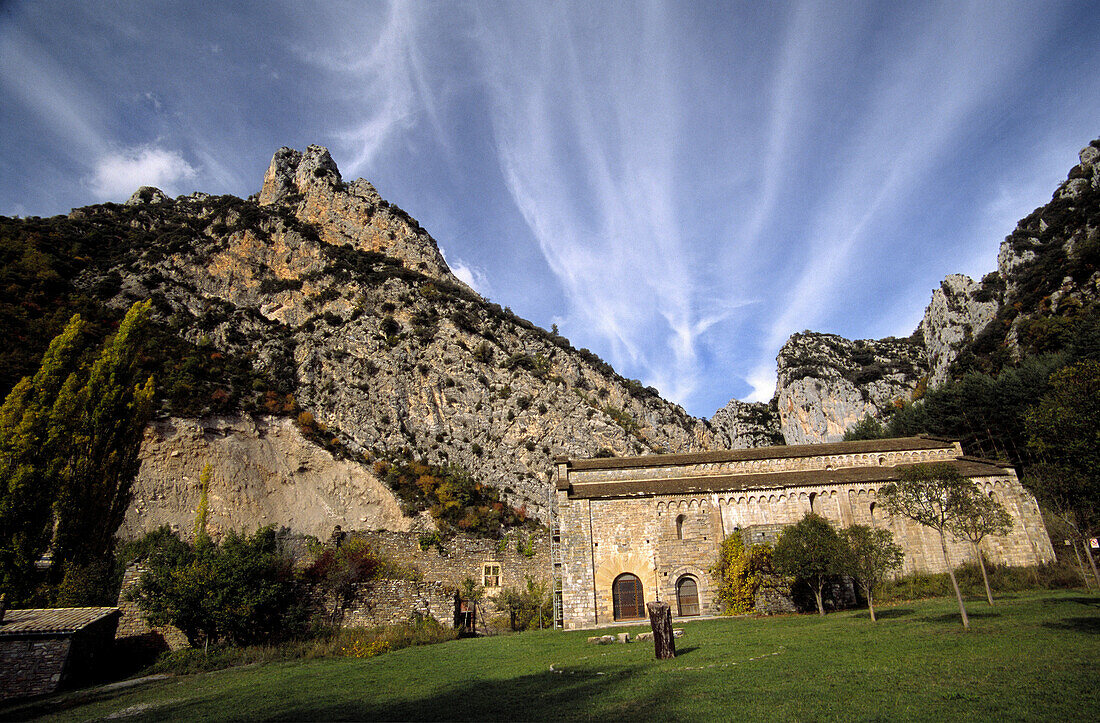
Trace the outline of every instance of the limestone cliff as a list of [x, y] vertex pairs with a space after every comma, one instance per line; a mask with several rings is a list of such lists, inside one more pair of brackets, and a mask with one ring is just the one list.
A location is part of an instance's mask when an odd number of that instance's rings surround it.
[[995, 270], [978, 282], [960, 274], [949, 275], [934, 292], [919, 327], [909, 340], [850, 341], [839, 336], [806, 332], [792, 336], [779, 352], [776, 402], [782, 436], [788, 444], [838, 441], [847, 429], [867, 415], [882, 421], [895, 403], [919, 398], [925, 388], [935, 387], [970, 369], [993, 373], [1025, 354], [1059, 350], [1073, 343], [1074, 329], [1097, 318], [1100, 298], [1100, 138], [1079, 152], [1079, 162], [1055, 191], [1051, 201], [1025, 217], [1001, 245]]
[[[461, 466], [478, 480], [501, 490], [509, 502], [539, 517], [546, 506], [552, 455], [590, 456], [602, 450], [618, 455], [703, 450], [762, 443], [770, 438], [694, 418], [634, 380], [624, 379], [598, 357], [480, 297], [451, 273], [431, 236], [409, 215], [384, 201], [366, 180], [344, 183], [327, 150], [313, 145], [303, 153], [285, 148], [276, 152], [256, 201], [196, 194], [171, 200], [155, 189], [141, 189], [126, 207], [109, 204], [74, 210], [69, 219], [87, 233], [112, 234], [112, 254], [84, 272], [78, 283], [88, 290], [111, 289], [108, 304], [120, 309], [140, 298], [153, 298], [158, 319], [201, 350], [242, 359], [293, 397], [286, 404], [254, 399], [253, 406], [310, 413], [326, 439], [356, 459], [402, 450], [431, 464]], [[310, 462], [311, 482], [302, 481], [296, 467], [251, 463], [250, 454], [272, 457], [270, 429], [277, 429], [283, 443], [294, 437], [286, 424], [243, 416], [215, 424], [231, 431], [214, 434], [204, 420], [161, 421], [147, 443], [128, 530], [136, 531], [168, 518], [182, 525], [195, 508], [195, 487], [202, 460], [213, 460], [226, 488], [216, 524], [231, 526], [248, 519], [319, 529], [339, 518], [352, 525], [396, 529], [407, 523], [389, 516], [390, 503], [366, 471]], [[354, 480], [361, 502], [332, 499], [333, 475]], [[247, 388], [233, 391], [246, 401], [261, 394]], [[118, 239], [120, 227], [141, 239]], [[224, 457], [219, 444], [239, 451]], [[288, 508], [296, 498], [308, 511]]]
[[266, 523], [289, 527], [296, 532], [326, 539], [336, 524], [346, 529], [431, 529], [431, 521], [425, 517], [405, 518], [394, 494], [365, 466], [339, 459], [306, 439], [290, 419], [275, 417], [211, 417], [199, 419], [166, 418], [149, 426], [141, 453], [142, 465], [134, 484], [135, 496], [119, 534], [133, 538], [164, 523], [190, 535], [201, 497], [200, 477], [208, 464], [210, 469], [208, 492], [208, 531], [213, 535], [229, 530], [249, 530]]
[[840, 441], [846, 430], [868, 414], [880, 419], [897, 401], [908, 401], [919, 382], [928, 372], [922, 345], [916, 339], [896, 339], [851, 341], [835, 335], [805, 332], [791, 336], [777, 357], [778, 365], [777, 400], [782, 434], [787, 444], [799, 444]]

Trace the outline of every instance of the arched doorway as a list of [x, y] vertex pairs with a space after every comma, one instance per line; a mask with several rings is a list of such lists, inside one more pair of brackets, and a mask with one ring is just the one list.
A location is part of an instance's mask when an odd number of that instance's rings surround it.
[[676, 587], [678, 607], [678, 616], [696, 616], [700, 615], [700, 609], [697, 582], [691, 577], [685, 575], [677, 583]]
[[645, 617], [644, 597], [642, 583], [638, 577], [629, 573], [624, 573], [615, 579], [612, 587], [613, 599], [613, 612], [615, 620], [639, 619]]

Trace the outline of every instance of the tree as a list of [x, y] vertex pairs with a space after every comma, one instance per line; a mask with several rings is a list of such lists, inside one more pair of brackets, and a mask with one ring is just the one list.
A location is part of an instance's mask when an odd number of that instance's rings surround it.
[[959, 514], [948, 523], [948, 529], [957, 539], [965, 539], [971, 543], [982, 573], [988, 603], [991, 607], [994, 603], [983, 556], [980, 549], [980, 543], [987, 535], [1004, 535], [1011, 529], [1012, 518], [1000, 503], [992, 497], [984, 495], [974, 485], [970, 485], [967, 493], [960, 501]]
[[[1100, 530], [1100, 412], [1100, 361], [1085, 360], [1060, 370], [1051, 376], [1050, 391], [1024, 415], [1029, 447], [1039, 454], [1050, 466], [1037, 474], [1026, 475], [1040, 501], [1059, 510], [1058, 514], [1084, 538], [1096, 536]], [[1085, 545], [1086, 554], [1099, 584], [1100, 578], [1089, 545]]]
[[888, 530], [857, 524], [840, 530], [840, 535], [845, 548], [843, 571], [852, 577], [862, 589], [867, 600], [872, 623], [876, 621], [873, 597], [874, 591], [883, 581], [888, 573], [901, 567], [904, 555], [902, 548], [894, 542], [892, 534]]
[[546, 583], [541, 583], [527, 576], [525, 588], [506, 588], [492, 598], [498, 609], [508, 611], [510, 627], [513, 631], [520, 631], [538, 627], [539, 629], [553, 625], [553, 614], [552, 601]]
[[224, 640], [238, 645], [260, 642], [297, 630], [308, 615], [307, 595], [295, 573], [292, 558], [283, 551], [272, 526], [261, 529], [249, 537], [230, 531], [219, 544], [204, 536], [189, 545], [176, 534], [159, 530], [155, 547], [145, 562], [146, 569], [133, 596], [153, 625], [174, 625], [184, 632], [192, 646], [204, 646]]
[[[1080, 565], [1079, 546], [1083, 546], [1088, 554], [1088, 547], [1084, 530], [1089, 528], [1089, 520], [1095, 520], [1100, 513], [1100, 494], [1088, 494], [1089, 485], [1082, 472], [1065, 464], [1043, 462], [1029, 467], [1021, 480], [1033, 493], [1044, 509], [1065, 525], [1072, 540], [1074, 551]], [[1094, 563], [1091, 569], [1099, 587], [1100, 579]], [[1082, 565], [1082, 577], [1087, 581]], [[1089, 562], [1094, 562], [1090, 555]]]
[[946, 537], [950, 526], [956, 523], [963, 512], [973, 484], [948, 463], [920, 464], [901, 470], [899, 482], [889, 484], [881, 490], [879, 496], [890, 514], [907, 517], [938, 532], [944, 560], [957, 600], [964, 629], [969, 630], [969, 623], [963, 599], [948, 555]]
[[346, 544], [335, 547], [326, 547], [305, 570], [305, 578], [319, 594], [322, 606], [331, 604], [331, 611], [325, 611], [329, 624], [338, 624], [344, 613], [354, 599], [360, 584], [379, 577], [384, 565], [383, 561], [364, 540], [353, 539]]
[[49, 455], [51, 410], [65, 381], [76, 367], [81, 349], [80, 338], [85, 324], [77, 314], [50, 344], [36, 373], [21, 380], [8, 395], [0, 409], [0, 589], [7, 591], [9, 604], [27, 603], [35, 584], [35, 563], [50, 544], [52, 508], [57, 492], [56, 462]]
[[735, 532], [726, 538], [720, 546], [719, 559], [710, 571], [719, 581], [717, 596], [724, 614], [735, 614], [752, 612], [755, 608], [755, 598], [765, 575], [771, 567], [772, 548], [764, 544], [753, 545], [746, 551], [740, 533]]
[[814, 594], [819, 615], [825, 615], [822, 598], [822, 590], [828, 578], [843, 571], [843, 548], [837, 531], [823, 517], [809, 512], [801, 521], [785, 528], [778, 539], [773, 555], [774, 566], [779, 573], [806, 581]]
[[140, 465], [138, 453], [153, 406], [154, 384], [152, 377], [138, 380], [138, 358], [143, 345], [152, 302], [136, 302], [128, 311], [115, 334], [108, 340], [87, 373], [77, 371], [70, 374], [61, 389], [51, 411], [48, 445], [51, 467], [57, 469], [57, 497], [54, 504], [55, 524], [53, 547], [54, 567], [50, 575], [55, 582], [109, 557], [113, 553], [115, 533], [122, 521], [131, 499], [131, 485]]

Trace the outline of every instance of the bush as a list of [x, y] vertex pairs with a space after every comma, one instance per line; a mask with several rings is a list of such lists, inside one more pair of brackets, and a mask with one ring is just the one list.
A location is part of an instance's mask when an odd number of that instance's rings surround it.
[[260, 529], [250, 538], [231, 531], [219, 544], [201, 534], [194, 545], [181, 541], [176, 533], [157, 532], [157, 544], [145, 562], [147, 568], [133, 596], [152, 625], [173, 625], [181, 629], [194, 647], [223, 641], [238, 645], [251, 644], [286, 637], [302, 631], [309, 617], [308, 597], [294, 569], [291, 557], [284, 552], [272, 526]]
[[[1069, 564], [1059, 563], [1029, 567], [1014, 567], [1003, 565], [986, 564], [991, 589], [995, 592], [1016, 592], [1035, 589], [1073, 589], [1084, 584], [1079, 572]], [[912, 573], [883, 583], [878, 594], [881, 601], [895, 601], [954, 596], [948, 573]], [[984, 597], [985, 591], [980, 568], [976, 563], [966, 563], [955, 569], [956, 578], [963, 595]]]
[[553, 608], [551, 596], [547, 585], [527, 577], [525, 588], [507, 588], [492, 599], [499, 609], [507, 614], [509, 627], [513, 631], [521, 631], [531, 629], [549, 627], [553, 626]]

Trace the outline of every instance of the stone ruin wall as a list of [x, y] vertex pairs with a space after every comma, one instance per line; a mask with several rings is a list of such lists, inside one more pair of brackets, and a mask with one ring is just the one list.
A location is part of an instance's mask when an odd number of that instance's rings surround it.
[[454, 588], [445, 583], [394, 579], [383, 579], [361, 585], [349, 608], [343, 614], [341, 627], [372, 627], [396, 624], [408, 621], [414, 615], [432, 617], [445, 627], [453, 627], [455, 601]]
[[[454, 616], [454, 593], [468, 577], [481, 585], [484, 563], [500, 564], [501, 587], [487, 589], [482, 606], [488, 615], [497, 612], [490, 598], [506, 588], [525, 588], [528, 577], [549, 587], [551, 577], [548, 532], [540, 530], [511, 532], [499, 541], [459, 535], [441, 542], [442, 549], [432, 546], [422, 550], [419, 534], [386, 530], [348, 532], [348, 539], [362, 539], [383, 556], [397, 563], [415, 568], [420, 580], [382, 579], [363, 584], [340, 623], [345, 627], [386, 625], [405, 621], [415, 614], [429, 615], [445, 626], [452, 627]], [[173, 626], [151, 628], [136, 603], [127, 598], [139, 581], [142, 569], [132, 564], [125, 572], [117, 606], [123, 611], [115, 638], [144, 643], [158, 649], [178, 649], [188, 647], [186, 636]], [[296, 537], [284, 541], [299, 564], [307, 564], [309, 558], [305, 538]], [[517, 548], [520, 538], [530, 543], [533, 555], [522, 554]]]
[[[481, 584], [484, 563], [495, 563], [501, 565], [501, 588], [525, 588], [527, 578], [549, 584], [551, 577], [548, 532], [541, 529], [532, 531], [512, 532], [500, 540], [462, 536], [442, 540], [441, 549], [434, 546], [421, 547], [421, 534], [387, 531], [358, 531], [349, 533], [350, 537], [364, 540], [383, 556], [401, 564], [415, 567], [423, 580], [444, 583], [457, 590], [468, 577]], [[529, 556], [516, 549], [521, 538], [531, 544], [534, 553]], [[490, 595], [494, 595], [497, 591], [486, 591]]]

